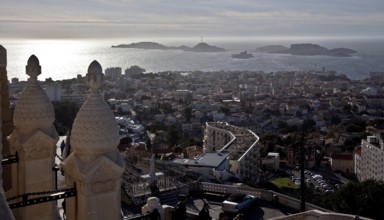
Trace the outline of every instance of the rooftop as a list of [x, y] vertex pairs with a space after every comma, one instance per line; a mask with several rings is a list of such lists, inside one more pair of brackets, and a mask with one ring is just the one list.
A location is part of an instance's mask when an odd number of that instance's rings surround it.
[[191, 166], [206, 167], [210, 167], [215, 168], [217, 167], [227, 158], [228, 154], [229, 153], [206, 153], [201, 156], [201, 157], [194, 159], [188, 159], [178, 158], [174, 160], [173, 161], [173, 162], [178, 164]]
[[237, 160], [248, 151], [251, 146], [255, 144], [259, 139], [259, 137], [253, 133], [253, 132], [248, 129], [231, 125], [227, 123], [223, 122], [211, 122], [207, 123], [207, 124], [213, 127], [214, 127], [225, 130], [231, 133], [235, 138], [231, 144], [225, 146], [225, 148], [221, 149], [222, 152], [229, 153], [229, 159], [233, 160]]

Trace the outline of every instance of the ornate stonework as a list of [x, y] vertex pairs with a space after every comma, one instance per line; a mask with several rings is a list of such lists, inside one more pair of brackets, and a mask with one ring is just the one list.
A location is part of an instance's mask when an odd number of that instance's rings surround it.
[[[0, 45], [0, 74], [1, 106], [1, 124], [2, 140], [3, 150], [2, 148], [3, 155], [9, 155], [11, 154], [9, 142], [7, 140], [7, 136], [11, 134], [13, 129], [13, 123], [11, 118], [9, 98], [9, 90], [7, 74], [7, 69], [6, 71], [7, 63], [7, 53], [4, 47]], [[12, 185], [11, 181], [12, 177], [11, 167], [6, 165], [3, 169], [3, 187], [6, 192], [10, 190]], [[0, 174], [1, 176], [1, 171]]]
[[[9, 155], [10, 153], [9, 143], [6, 140], [6, 135], [9, 135], [11, 131], [10, 130], [11, 126], [9, 125], [10, 120], [9, 109], [8, 86], [7, 73], [6, 68], [7, 64], [6, 49], [0, 45], [0, 64], [1, 102], [1, 118], [0, 145], [0, 159], [3, 160], [3, 154]], [[2, 219], [7, 220], [13, 220], [14, 218], [6, 200], [5, 191], [9, 191], [11, 187], [11, 167], [9, 166], [4, 169], [1, 163], [0, 165], [0, 215]], [[6, 177], [3, 182], [3, 170]]]
[[7, 59], [6, 50], [1, 44], [0, 47], [0, 67], [6, 67], [7, 65]]
[[54, 112], [52, 104], [47, 96], [43, 90], [39, 85], [37, 81], [37, 77], [41, 72], [41, 68], [38, 60], [36, 56], [32, 55], [29, 59], [26, 68], [27, 73], [30, 77], [28, 80], [27, 86], [24, 90], [15, 108], [14, 115], [14, 124], [17, 129], [21, 132], [26, 133], [33, 131], [37, 129], [42, 129], [51, 127], [55, 119]]
[[120, 205], [121, 199], [120, 191], [122, 176], [125, 166], [125, 162], [116, 148], [120, 141], [117, 124], [114, 116], [111, 110], [101, 96], [99, 91], [103, 84], [103, 78], [102, 69], [100, 65], [97, 61], [93, 61], [90, 65], [86, 77], [86, 84], [91, 88], [91, 93], [79, 111], [74, 121], [72, 128], [70, 140], [71, 146], [73, 151], [64, 161], [61, 165], [64, 170], [67, 187], [76, 186], [77, 192], [77, 199], [67, 199], [67, 219], [82, 219], [86, 220], [91, 219], [121, 219], [120, 212]]
[[103, 86], [103, 76], [100, 64], [96, 61], [93, 61], [88, 68], [88, 73], [86, 76], [86, 84], [91, 88], [91, 94], [81, 108], [75, 119], [73, 126], [71, 138], [71, 144], [74, 152], [78, 154], [91, 155], [96, 155], [106, 153], [115, 150], [120, 141], [118, 128], [113, 113], [110, 108], [105, 102], [99, 93], [99, 89]]
[[[52, 169], [55, 165], [54, 160], [56, 152], [56, 144], [59, 138], [57, 133], [53, 125], [55, 119], [53, 107], [47, 96], [38, 83], [37, 77], [41, 72], [39, 61], [36, 56], [32, 55], [29, 59], [26, 67], [26, 71], [29, 76], [28, 83], [15, 107], [14, 118], [15, 127], [11, 135], [8, 137], [11, 147], [12, 154], [18, 153], [19, 157], [19, 162], [12, 165], [12, 173], [15, 174], [12, 180], [12, 196], [36, 192], [47, 191], [51, 191], [55, 189], [55, 173]], [[13, 211], [16, 219], [21, 220], [33, 218], [34, 219], [57, 219], [55, 202], [48, 202], [31, 206], [27, 206]]]
[[57, 137], [52, 137], [43, 132], [39, 130], [31, 136], [25, 137], [16, 131], [8, 138], [15, 152], [24, 152], [19, 156], [22, 156], [24, 160], [30, 160], [48, 158], [54, 158], [56, 153], [56, 148], [54, 147], [57, 141]]
[[120, 185], [116, 185], [116, 181], [120, 179], [124, 170], [121, 168], [125, 166], [123, 161], [117, 161], [120, 163], [117, 163], [108, 158], [104, 156], [100, 156], [89, 164], [83, 164], [76, 156], [76, 154], [72, 154], [65, 160], [64, 167], [64, 171], [70, 173], [71, 177], [70, 179], [66, 179], [66, 183], [70, 184], [71, 181], [80, 182], [83, 184], [77, 185], [77, 190], [85, 194], [95, 194], [119, 189]]

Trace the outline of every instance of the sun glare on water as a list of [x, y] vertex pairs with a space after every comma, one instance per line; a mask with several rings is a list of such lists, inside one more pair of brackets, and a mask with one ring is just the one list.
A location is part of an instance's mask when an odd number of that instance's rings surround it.
[[[86, 49], [88, 45], [87, 42], [71, 40], [30, 40], [17, 44], [14, 51], [11, 44], [11, 49], [7, 49], [9, 62], [8, 63], [8, 71], [15, 72], [15, 75], [23, 79], [29, 77], [25, 75], [25, 66], [29, 57], [34, 54], [39, 59], [42, 69], [42, 73], [39, 77], [39, 80], [43, 80], [46, 78], [57, 78], [57, 74], [72, 75], [73, 77], [73, 73], [68, 73], [79, 63], [79, 59]], [[77, 71], [85, 73], [86, 69], [82, 68]], [[13, 64], [19, 65], [24, 63], [24, 66], [13, 66]], [[62, 79], [67, 77], [58, 77]]]

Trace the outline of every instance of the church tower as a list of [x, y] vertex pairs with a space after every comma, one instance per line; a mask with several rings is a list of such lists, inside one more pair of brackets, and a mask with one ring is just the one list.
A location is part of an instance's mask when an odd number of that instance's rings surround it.
[[[12, 192], [10, 196], [19, 195], [29, 193], [55, 190], [55, 177], [56, 173], [52, 169], [55, 164], [56, 144], [59, 138], [57, 133], [53, 124], [55, 119], [54, 110], [52, 104], [43, 90], [38, 83], [37, 77], [41, 74], [41, 69], [38, 58], [33, 55], [27, 60], [26, 73], [30, 76], [26, 87], [23, 91], [15, 107], [13, 122], [15, 127], [9, 138], [11, 149], [11, 154], [18, 154], [19, 158], [19, 162], [12, 165]], [[16, 219], [32, 219], [49, 220], [56, 219], [57, 215], [57, 210], [55, 202], [48, 202], [19, 208], [13, 210]]]
[[90, 88], [91, 93], [80, 109], [74, 121], [72, 128], [70, 140], [71, 148], [71, 153], [64, 161], [61, 165], [64, 171], [65, 175], [66, 188], [76, 187], [77, 193], [76, 198], [72, 197], [66, 199], [66, 214], [68, 220], [74, 220], [78, 219], [87, 220], [100, 220], [107, 219], [116, 220], [121, 219], [120, 213], [121, 205], [121, 187], [122, 175], [125, 168], [125, 163], [117, 148], [120, 140], [118, 128], [114, 115], [110, 108], [103, 99], [99, 91], [103, 84], [104, 77], [101, 66], [97, 61], [93, 61], [90, 65], [86, 77], [86, 85]]

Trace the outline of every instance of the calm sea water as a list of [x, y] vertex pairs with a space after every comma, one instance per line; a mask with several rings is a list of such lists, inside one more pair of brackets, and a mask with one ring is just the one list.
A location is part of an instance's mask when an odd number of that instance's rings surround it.
[[[122, 67], [123, 70], [133, 65], [137, 65], [144, 68], [149, 72], [170, 71], [192, 71], [196, 70], [207, 71], [214, 71], [225, 70], [229, 71], [242, 70], [272, 72], [290, 70], [307, 70], [320, 69], [324, 66], [326, 70], [333, 70], [345, 74], [352, 79], [361, 79], [367, 77], [370, 71], [379, 71], [384, 72], [384, 40], [337, 41], [307, 42], [315, 43], [328, 48], [346, 47], [359, 51], [352, 57], [343, 58], [322, 56], [295, 56], [284, 54], [269, 54], [252, 52], [256, 47], [272, 44], [279, 44], [288, 46], [292, 43], [308, 43], [306, 42], [266, 42], [256, 41], [252, 42], [240, 41], [215, 41], [206, 43], [225, 48], [228, 52], [218, 53], [198, 53], [173, 50], [164, 51], [160, 50], [150, 50], [111, 48], [111, 45], [123, 43], [132, 43], [128, 41], [89, 41], [67, 40], [47, 40], [13, 41], [7, 40], [0, 43], [7, 49], [8, 59], [8, 79], [16, 77], [25, 81], [28, 77], [25, 73], [25, 66], [30, 55], [34, 54], [39, 58], [43, 73], [39, 77], [40, 81], [50, 77], [55, 80], [74, 78], [79, 74], [85, 75], [89, 64], [94, 60], [99, 61], [103, 68], [114, 67]], [[254, 58], [244, 60], [232, 59], [231, 54], [246, 50], [253, 53]], [[157, 41], [168, 46], [178, 46], [182, 45], [193, 46], [199, 42]]]

